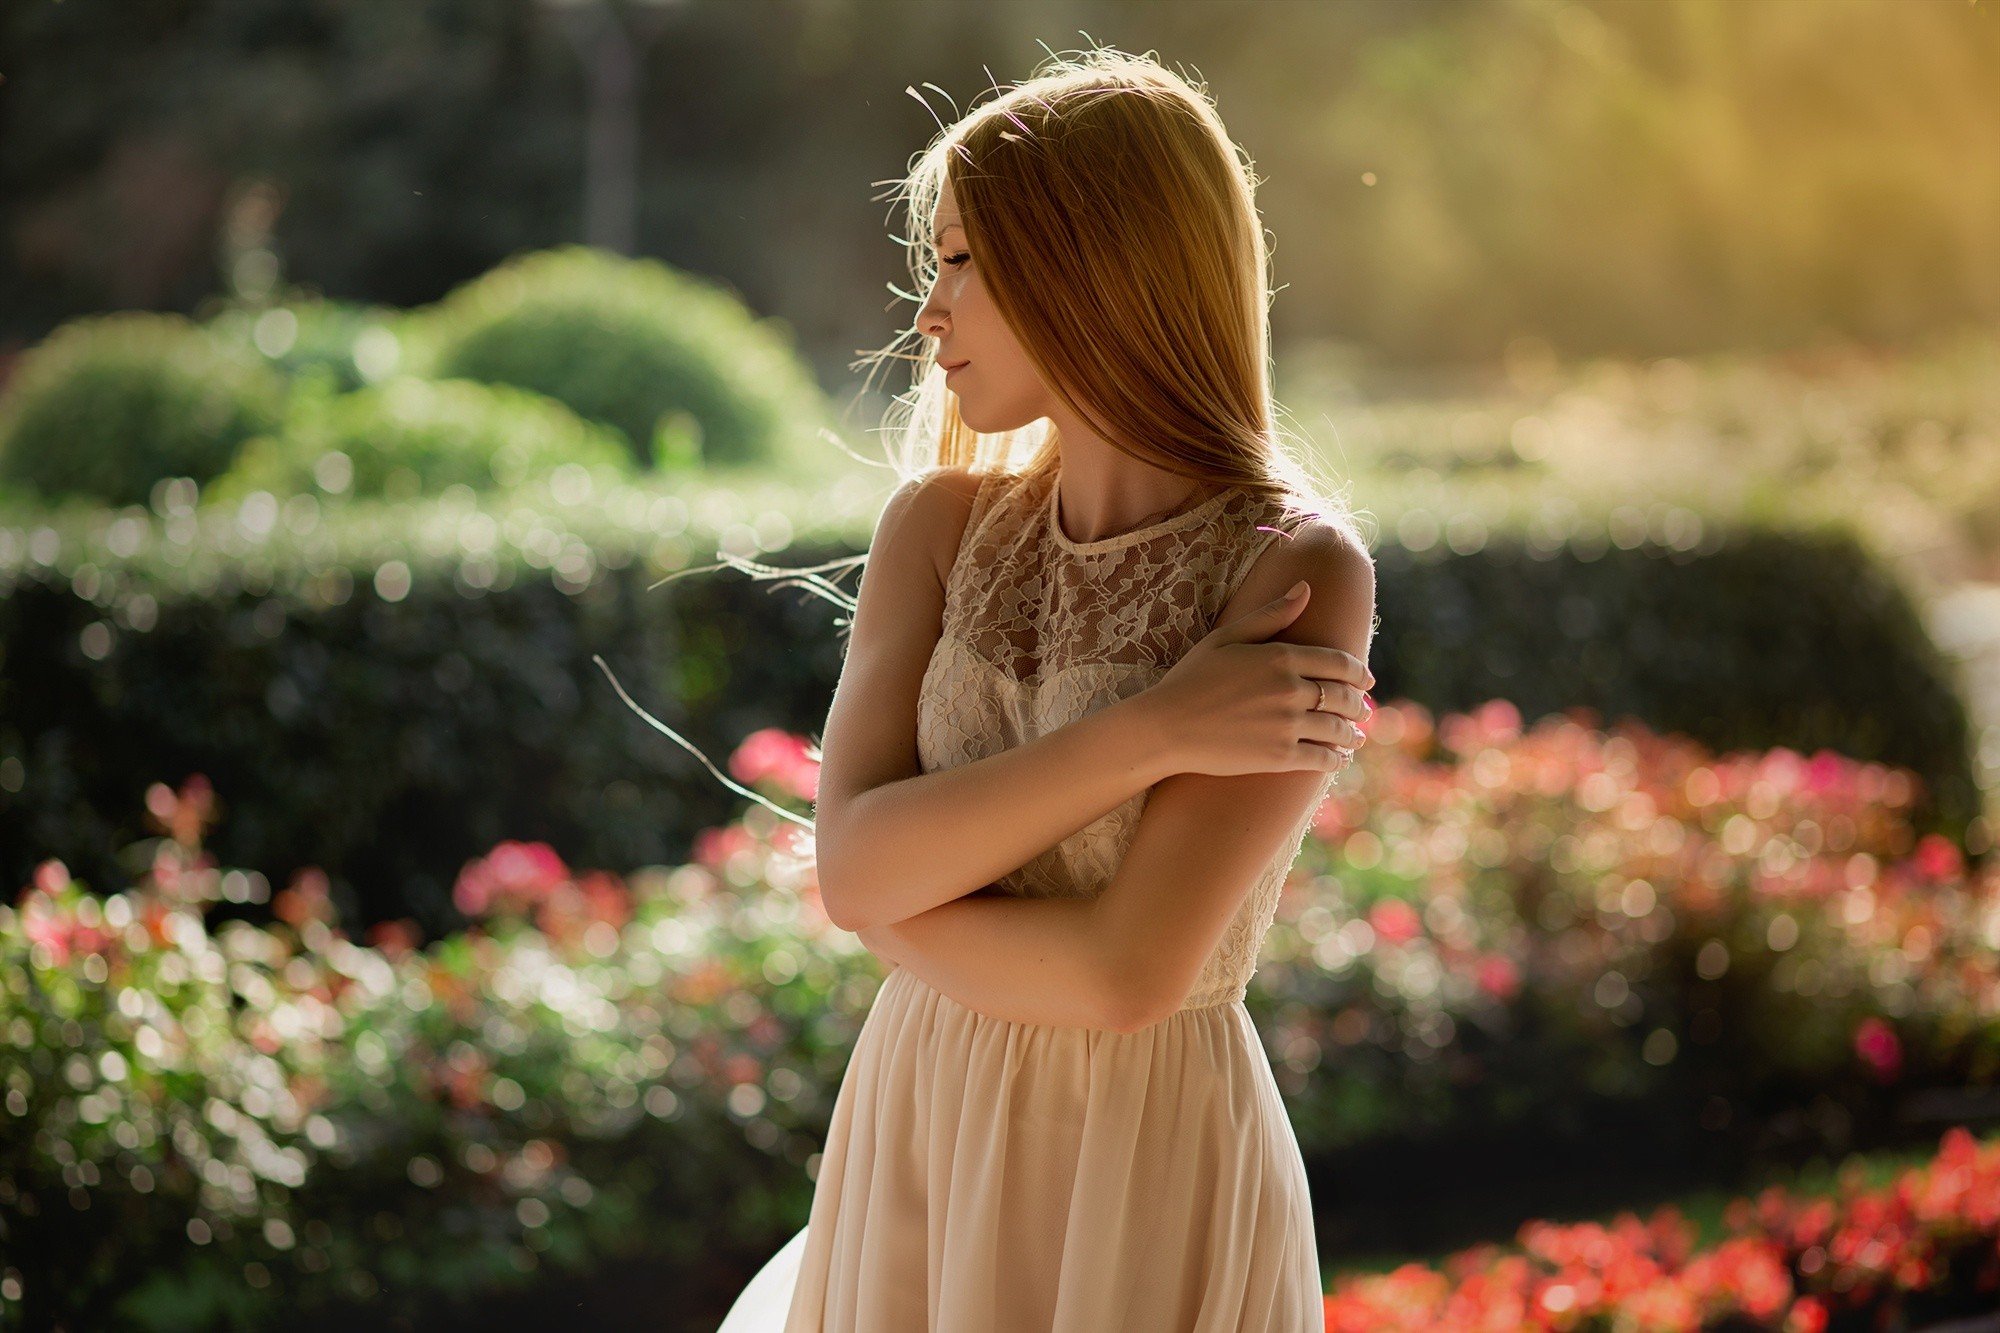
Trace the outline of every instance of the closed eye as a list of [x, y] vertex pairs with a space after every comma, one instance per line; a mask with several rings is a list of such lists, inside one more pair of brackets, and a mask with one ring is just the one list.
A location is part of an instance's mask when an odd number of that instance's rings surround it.
[[962, 252], [958, 254], [944, 258], [942, 262], [948, 266], [956, 267], [969, 260], [969, 253]]

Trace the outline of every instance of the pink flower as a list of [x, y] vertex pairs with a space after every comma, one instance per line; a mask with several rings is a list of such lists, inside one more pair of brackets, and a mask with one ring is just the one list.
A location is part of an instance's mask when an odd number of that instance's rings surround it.
[[765, 728], [753, 733], [742, 742], [729, 760], [731, 774], [748, 785], [769, 781], [786, 794], [811, 801], [816, 795], [819, 764], [811, 755], [811, 748], [805, 739], [777, 728]]
[[1510, 999], [1519, 991], [1520, 981], [1519, 969], [1511, 959], [1502, 953], [1483, 955], [1478, 961], [1475, 971], [1477, 983], [1482, 991], [1498, 1000], [1505, 1001]]
[[479, 917], [494, 911], [525, 912], [569, 878], [568, 869], [548, 844], [511, 841], [500, 842], [486, 857], [467, 863], [452, 891], [455, 905], [468, 916]]
[[397, 960], [413, 952], [421, 942], [421, 935], [416, 922], [408, 917], [378, 922], [367, 931], [366, 937], [369, 943], [391, 960]]
[[1900, 1041], [1894, 1029], [1879, 1017], [1869, 1015], [1857, 1026], [1854, 1037], [1854, 1049], [1878, 1080], [1885, 1083], [1893, 1080], [1901, 1070], [1902, 1052]]
[[733, 856], [754, 846], [752, 835], [739, 823], [701, 830], [693, 840], [691, 855], [695, 863], [713, 869], [720, 869]]
[[316, 867], [306, 867], [296, 873], [290, 885], [275, 895], [272, 906], [275, 914], [296, 929], [311, 921], [333, 924], [337, 916], [330, 897], [329, 881], [324, 871]]
[[1932, 833], [1923, 836], [1917, 844], [1912, 857], [1918, 871], [1932, 881], [1942, 881], [1959, 877], [1964, 872], [1964, 861], [1956, 844], [1941, 834]]
[[1388, 944], [1400, 945], [1417, 936], [1421, 930], [1420, 920], [1414, 908], [1402, 899], [1387, 898], [1376, 903], [1369, 913], [1369, 923], [1379, 938]]

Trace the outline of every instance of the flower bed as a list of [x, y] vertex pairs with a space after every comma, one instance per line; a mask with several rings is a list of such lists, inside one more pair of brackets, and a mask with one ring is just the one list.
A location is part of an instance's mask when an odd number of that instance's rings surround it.
[[1904, 815], [1918, 795], [1909, 773], [1836, 755], [1774, 751], [1723, 756], [1628, 723], [1604, 732], [1579, 713], [1526, 728], [1504, 701], [1438, 722], [1407, 703], [1379, 708], [1356, 767], [1335, 786], [1292, 873], [1251, 999], [1308, 1154], [1371, 1144], [1384, 1135], [1449, 1138], [1469, 1126], [1545, 1121], [1581, 1098], [1662, 1108], [1663, 1119], [1692, 1104], [1704, 1133], [1726, 1137], [1746, 1110], [1824, 1095], [1846, 1107], [1847, 1123], [1923, 1087], [1987, 1086], [2000, 1072], [2000, 867], [1969, 868], [1953, 843], [1913, 832]]
[[[818, 781], [816, 758], [799, 738], [760, 732], [732, 757], [733, 772], [767, 801], [699, 840], [692, 864], [628, 876], [570, 869], [546, 846], [505, 842], [463, 869], [454, 896], [472, 926], [424, 946], [409, 921], [381, 921], [355, 942], [340, 927], [325, 877], [310, 870], [274, 894], [257, 873], [219, 868], [201, 846], [215, 802], [203, 781], [146, 793], [155, 838], [138, 845], [135, 886], [100, 898], [50, 860], [0, 921], [0, 1236], [0, 1315], [93, 1328], [257, 1327], [274, 1310], [360, 1302], [374, 1317], [636, 1253], [690, 1265], [734, 1244], [753, 1255], [802, 1217], [834, 1089], [881, 972], [853, 936], [825, 922], [800, 819]], [[2000, 1044], [2000, 880], [1903, 823], [1908, 775], [1827, 755], [1710, 757], [1681, 742], [1559, 718], [1524, 733], [1504, 706], [1441, 721], [1406, 705], [1378, 709], [1359, 763], [1340, 780], [1291, 879], [1252, 1000], [1306, 1151], [1397, 1142], [1475, 1124], [1530, 1124], [1569, 1108], [1578, 1090], [1670, 1109], [1693, 1092], [1747, 1128], [1812, 1099], [1990, 1082]]]
[[[740, 894], [727, 865], [694, 865], [625, 880], [571, 872], [545, 848], [507, 843], [467, 867], [458, 896], [483, 914], [473, 929], [418, 950], [408, 922], [382, 922], [359, 944], [337, 927], [324, 876], [309, 871], [273, 896], [261, 875], [218, 868], [200, 848], [213, 797], [200, 781], [146, 796], [157, 836], [135, 887], [100, 899], [47, 861], [14, 908], [0, 908], [0, 1124], [0, 1324], [110, 1328], [266, 1328], [273, 1312], [349, 1302], [408, 1318], [432, 1299], [518, 1285], [542, 1268], [582, 1270], [635, 1251], [687, 1266], [734, 1238], [749, 1248], [802, 1201], [834, 1084], [877, 974], [853, 938], [802, 926], [787, 853], [792, 827], [758, 818], [760, 895]], [[269, 926], [235, 916], [268, 901]]]
[[1947, 1131], [1934, 1161], [1904, 1172], [1887, 1188], [1868, 1190], [1848, 1179], [1832, 1198], [1803, 1198], [1777, 1187], [1731, 1205], [1727, 1219], [1732, 1236], [1698, 1249], [1692, 1226], [1674, 1207], [1659, 1209], [1646, 1222], [1626, 1212], [1607, 1225], [1534, 1222], [1522, 1227], [1513, 1246], [1480, 1245], [1453, 1255], [1435, 1268], [1411, 1263], [1389, 1273], [1338, 1280], [1325, 1300], [1328, 1333], [1528, 1333], [1543, 1330], [1667, 1333], [1726, 1330], [1736, 1333], [1858, 1333], [1862, 1330], [1921, 1329], [1930, 1322], [2000, 1309], [2000, 1138], [1980, 1145], [1963, 1127]]

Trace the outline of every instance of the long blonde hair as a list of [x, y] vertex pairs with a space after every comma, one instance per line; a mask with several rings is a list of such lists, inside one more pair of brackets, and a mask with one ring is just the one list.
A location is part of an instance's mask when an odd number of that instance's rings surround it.
[[[1317, 516], [1360, 538], [1351, 511], [1326, 501], [1276, 425], [1270, 378], [1268, 254], [1255, 204], [1253, 165], [1229, 139], [1206, 92], [1151, 60], [1099, 47], [1070, 60], [1054, 54], [1041, 71], [943, 129], [891, 195], [907, 200], [911, 270], [923, 292], [936, 278], [936, 257], [925, 242], [944, 182], [949, 182], [993, 299], [1054, 393], [1116, 449], [1192, 479], [1248, 489], [1279, 501], [1286, 525]], [[927, 340], [913, 328], [859, 364], [912, 360], [914, 385], [884, 412], [892, 466], [905, 482], [944, 466], [1042, 476], [1060, 459], [1058, 433], [1047, 419], [1013, 431], [983, 434], [966, 426], [929, 345], [913, 355], [896, 350], [907, 337]], [[856, 603], [832, 579], [867, 562], [866, 553], [804, 568], [777, 567], [718, 551], [725, 563], [776, 588], [801, 587], [851, 615]], [[635, 704], [612, 677], [622, 697], [650, 724], [692, 752], [723, 785], [801, 826], [814, 824], [730, 779], [684, 738]], [[718, 566], [682, 570], [659, 583]]]
[[[944, 183], [948, 181], [992, 298], [1054, 394], [1120, 452], [1192, 479], [1250, 490], [1282, 501], [1288, 517], [1318, 516], [1354, 531], [1352, 513], [1327, 501], [1277, 425], [1271, 385], [1269, 257], [1256, 205], [1254, 164], [1230, 139], [1206, 90], [1148, 58], [1098, 46], [1070, 58], [1052, 54], [1034, 76], [969, 111], [924, 148], [891, 197], [907, 201], [909, 263], [920, 292], [935, 282], [938, 258], [926, 241]], [[980, 433], [966, 425], [935, 361], [935, 344], [912, 327], [860, 364], [913, 361], [913, 388], [894, 399], [884, 416], [892, 466], [904, 481], [941, 466], [1042, 475], [1059, 459], [1058, 432], [1047, 418], [1012, 432]], [[909, 338], [923, 345], [914, 355], [897, 350]]]

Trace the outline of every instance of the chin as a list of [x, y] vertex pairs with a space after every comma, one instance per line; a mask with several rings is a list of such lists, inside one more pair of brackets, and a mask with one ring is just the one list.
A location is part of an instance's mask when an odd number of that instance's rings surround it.
[[960, 397], [958, 401], [959, 416], [968, 428], [982, 434], [996, 433], [1017, 430], [1038, 419], [1039, 414], [1022, 411], [996, 411], [983, 407], [975, 401]]

